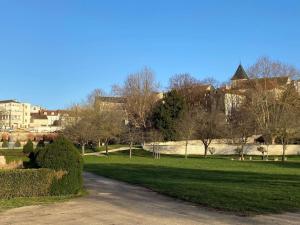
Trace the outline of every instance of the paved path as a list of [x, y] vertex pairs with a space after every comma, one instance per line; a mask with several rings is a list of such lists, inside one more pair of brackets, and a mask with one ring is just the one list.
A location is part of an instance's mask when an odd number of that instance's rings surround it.
[[[102, 156], [106, 156], [105, 154], [107, 153], [104, 151], [100, 151], [102, 152], [96, 152], [86, 153], [83, 155], [87, 156], [85, 155], [89, 156], [87, 155]], [[113, 149], [109, 149], [108, 151], [109, 153], [121, 151], [125, 151], [129, 150], [129, 147], [121, 147], [119, 148]], [[139, 148], [138, 148], [132, 147], [132, 150], [141, 149]]]
[[90, 174], [85, 172], [85, 183], [90, 195], [72, 200], [67, 202], [48, 205], [23, 207], [6, 211], [0, 214], [0, 225], [14, 224], [21, 225], [49, 224], [62, 225], [92, 225], [96, 224], [105, 225], [194, 225], [198, 224], [203, 225], [245, 224], [266, 225], [286, 225], [290, 224], [295, 225], [300, 223], [300, 214], [290, 213], [272, 216], [240, 217], [207, 209], [167, 197], [161, 195], [144, 188], [135, 186]]

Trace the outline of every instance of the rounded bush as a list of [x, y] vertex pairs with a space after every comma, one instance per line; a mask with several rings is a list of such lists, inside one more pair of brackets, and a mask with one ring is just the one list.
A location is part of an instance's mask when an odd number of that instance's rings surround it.
[[14, 147], [21, 147], [21, 142], [18, 140], [17, 140], [14, 145]]
[[79, 192], [82, 188], [82, 177], [83, 161], [81, 156], [73, 144], [64, 137], [59, 137], [52, 143], [40, 149], [39, 150], [36, 157], [36, 162], [38, 167], [45, 168], [53, 169], [57, 171], [63, 170], [67, 173], [61, 179], [54, 182], [51, 189], [51, 194], [56, 195], [75, 194]]
[[45, 147], [45, 145], [44, 140], [40, 140], [37, 145], [37, 148], [41, 148]]
[[29, 154], [34, 151], [34, 147], [32, 141], [29, 139], [25, 145], [23, 147], [23, 153], [28, 154]]
[[4, 148], [8, 148], [9, 146], [8, 141], [6, 140], [4, 140], [2, 144], [3, 149]]

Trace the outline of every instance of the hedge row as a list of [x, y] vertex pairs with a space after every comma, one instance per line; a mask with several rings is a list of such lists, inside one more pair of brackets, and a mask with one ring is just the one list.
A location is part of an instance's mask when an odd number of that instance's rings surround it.
[[73, 143], [62, 137], [59, 137], [52, 143], [48, 145], [39, 147], [34, 150], [31, 142], [29, 141], [24, 148], [23, 152], [27, 154], [30, 159], [30, 161], [27, 166], [34, 169], [28, 169], [6, 170], [0, 171], [0, 198], [27, 197], [53, 195], [58, 195], [77, 194], [82, 188], [82, 179], [83, 159], [73, 144]]
[[62, 178], [66, 173], [62, 171], [55, 171], [55, 170], [40, 168], [42, 169], [29, 169], [7, 170], [0, 170], [0, 198], [26, 197], [30, 197], [43, 196], [50, 195], [53, 184]]

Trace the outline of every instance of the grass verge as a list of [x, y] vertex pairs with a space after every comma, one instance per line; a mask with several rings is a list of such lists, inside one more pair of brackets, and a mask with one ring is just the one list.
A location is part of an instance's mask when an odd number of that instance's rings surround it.
[[23, 197], [7, 199], [0, 199], [0, 212], [2, 212], [9, 209], [21, 207], [25, 206], [40, 205], [50, 204], [64, 202], [74, 198], [81, 197], [86, 195], [89, 193], [85, 190], [82, 190], [81, 192], [76, 195], [56, 196], [50, 196], [30, 197]]

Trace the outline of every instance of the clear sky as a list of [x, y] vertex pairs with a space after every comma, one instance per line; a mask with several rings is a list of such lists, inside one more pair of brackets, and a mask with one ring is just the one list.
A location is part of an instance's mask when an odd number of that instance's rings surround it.
[[51, 109], [62, 108], [81, 100], [93, 89], [100, 88], [107, 90], [115, 83], [121, 83], [128, 74], [139, 70], [144, 66], [150, 66], [155, 72], [157, 78], [163, 87], [167, 86], [169, 77], [176, 73], [188, 72], [200, 79], [206, 76], [212, 76], [221, 81], [225, 81], [231, 77], [240, 61], [246, 67], [254, 63], [259, 56], [265, 55], [300, 67], [300, 1], [276, 0], [269, 1], [225, 0], [212, 1], [188, 0], [118, 0], [69, 0], [0, 0], [0, 74], [1, 80], [0, 99], [15, 99], [41, 105]]

